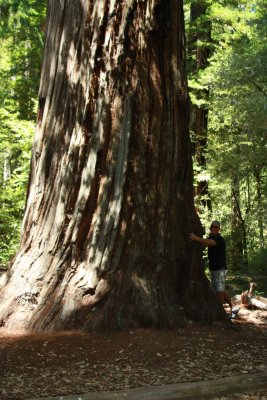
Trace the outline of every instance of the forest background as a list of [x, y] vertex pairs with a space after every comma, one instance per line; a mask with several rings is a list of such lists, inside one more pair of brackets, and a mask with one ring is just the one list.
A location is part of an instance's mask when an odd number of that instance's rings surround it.
[[[220, 219], [228, 247], [228, 261], [232, 288], [246, 288], [249, 280], [257, 280], [259, 293], [267, 294], [266, 276], [267, 272], [267, 160], [266, 156], [267, 142], [267, 0], [251, 1], [222, 0], [218, 1], [195, 0], [184, 2], [187, 43], [188, 80], [191, 102], [190, 121], [195, 177], [195, 204], [203, 225], [207, 231], [211, 219]], [[38, 90], [43, 52], [46, 6], [46, 1], [24, 0], [0, 0], [0, 44], [1, 48], [0, 69], [0, 266], [4, 270], [17, 251], [26, 196], [33, 136], [36, 118]]]

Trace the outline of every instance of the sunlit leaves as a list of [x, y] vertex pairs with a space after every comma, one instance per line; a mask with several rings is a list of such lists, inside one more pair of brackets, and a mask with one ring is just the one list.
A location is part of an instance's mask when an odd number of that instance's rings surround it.
[[0, 265], [5, 265], [17, 249], [20, 232], [20, 226], [25, 205], [27, 184], [29, 172], [30, 153], [36, 116], [36, 108], [43, 43], [45, 11], [46, 2], [34, 0], [17, 1], [13, 0], [0, 0], [0, 43], [1, 47], [0, 70], [0, 192]]
[[17, 115], [9, 113], [7, 110], [0, 110], [0, 169], [1, 173], [0, 178], [0, 233], [1, 237], [0, 252], [0, 265], [4, 265], [10, 258], [15, 253], [18, 243], [20, 231], [20, 225], [25, 205], [25, 196], [27, 185], [29, 171], [30, 153], [34, 128], [34, 122], [19, 120]]
[[[210, 55], [207, 66], [196, 71], [192, 70], [189, 81], [191, 102], [199, 107], [204, 107], [209, 110], [208, 121], [208, 145], [205, 151], [207, 166], [204, 171], [195, 169], [195, 179], [201, 182], [204, 176], [209, 183], [209, 193], [211, 197], [214, 211], [217, 217], [225, 221], [225, 230], [230, 233], [231, 209], [231, 187], [233, 180], [238, 179], [240, 187], [240, 203], [241, 211], [247, 225], [248, 240], [252, 254], [257, 248], [259, 233], [260, 217], [263, 224], [263, 232], [267, 241], [266, 211], [267, 185], [267, 63], [267, 5], [266, 0], [254, 1], [246, 0], [242, 1], [227, 0], [216, 2], [206, 2], [207, 8], [206, 12], [202, 19], [202, 27], [204, 18], [210, 20], [212, 28], [209, 47]], [[189, 48], [189, 66], [192, 59]]]

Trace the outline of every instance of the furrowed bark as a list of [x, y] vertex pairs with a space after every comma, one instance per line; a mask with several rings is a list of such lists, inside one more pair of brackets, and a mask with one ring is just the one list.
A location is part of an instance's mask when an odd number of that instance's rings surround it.
[[188, 97], [186, 81], [183, 12], [182, 1], [113, 1], [49, 0], [45, 49], [39, 96], [39, 115], [33, 149], [30, 181], [20, 249], [12, 267], [8, 283], [1, 292], [0, 318], [4, 327], [37, 330], [79, 328], [94, 330], [121, 329], [137, 326], [171, 327], [182, 323], [185, 314], [198, 319], [211, 320], [222, 314], [208, 288], [208, 283], [200, 267], [201, 249], [188, 243], [188, 231], [201, 232], [200, 222], [194, 210], [190, 142], [188, 132]]

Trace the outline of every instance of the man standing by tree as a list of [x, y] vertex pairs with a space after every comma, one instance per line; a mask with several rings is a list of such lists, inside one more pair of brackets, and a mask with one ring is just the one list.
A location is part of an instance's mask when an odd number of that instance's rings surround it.
[[226, 246], [224, 238], [220, 235], [220, 223], [217, 221], [212, 221], [210, 228], [210, 234], [207, 239], [196, 236], [194, 233], [190, 233], [189, 237], [191, 241], [199, 242], [205, 246], [208, 246], [208, 250], [209, 268], [211, 272], [211, 277], [212, 285], [217, 295], [219, 303], [223, 305], [225, 301], [229, 304], [232, 313], [232, 304], [231, 299], [229, 293], [225, 289], [225, 279], [227, 270], [226, 253]]

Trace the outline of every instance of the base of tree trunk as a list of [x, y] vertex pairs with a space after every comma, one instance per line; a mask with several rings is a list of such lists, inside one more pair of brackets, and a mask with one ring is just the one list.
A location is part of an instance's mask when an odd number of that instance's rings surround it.
[[[201, 280], [190, 280], [184, 287], [168, 284], [159, 286], [156, 281], [143, 276], [142, 287], [137, 277], [131, 279], [127, 276], [117, 275], [111, 279], [101, 279], [95, 288], [81, 288], [72, 286], [71, 279], [67, 287], [65, 280], [67, 276], [62, 280], [62, 284], [65, 288], [65, 293], [60, 297], [60, 292], [57, 286], [48, 293], [43, 289], [43, 297], [33, 291], [28, 291], [20, 287], [20, 295], [19, 291], [19, 283], [11, 272], [7, 286], [1, 291], [1, 315], [0, 326], [10, 330], [44, 331], [49, 330], [67, 330], [71, 329], [101, 332], [116, 330], [124, 330], [141, 327], [152, 327], [156, 329], [170, 329], [183, 326], [186, 320], [191, 320], [210, 324], [218, 320], [231, 323], [222, 306], [218, 304], [216, 296], [210, 288], [209, 283], [204, 273]], [[18, 294], [14, 300], [8, 294], [15, 290]], [[31, 287], [34, 288], [33, 281]]]

